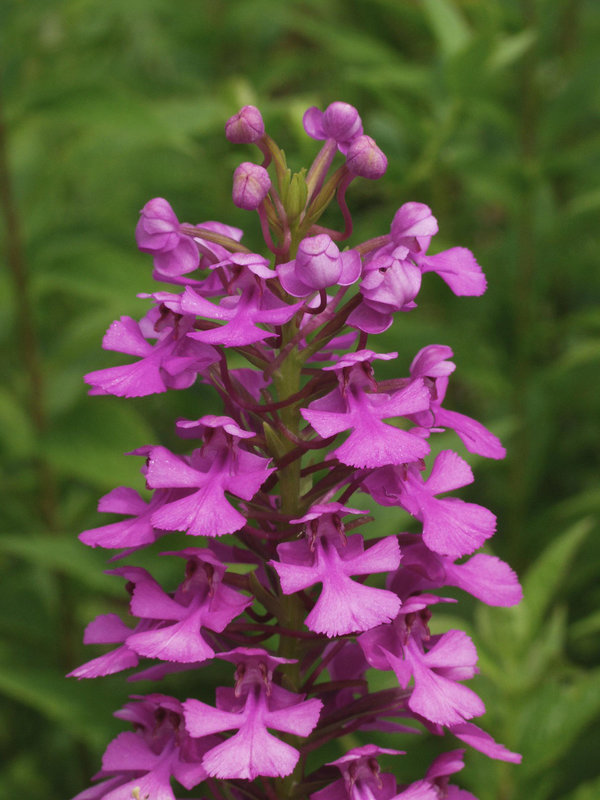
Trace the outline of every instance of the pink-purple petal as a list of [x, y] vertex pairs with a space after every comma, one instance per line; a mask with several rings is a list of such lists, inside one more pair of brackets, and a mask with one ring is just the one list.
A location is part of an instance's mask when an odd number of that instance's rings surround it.
[[486, 291], [487, 283], [485, 276], [472, 253], [467, 248], [455, 247], [434, 255], [427, 255], [418, 260], [424, 273], [433, 271], [440, 276], [457, 296], [481, 296]]

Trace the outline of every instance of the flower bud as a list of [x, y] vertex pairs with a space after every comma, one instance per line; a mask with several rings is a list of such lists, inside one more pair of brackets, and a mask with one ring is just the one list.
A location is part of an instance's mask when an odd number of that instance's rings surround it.
[[312, 288], [319, 289], [336, 284], [341, 274], [341, 265], [339, 248], [327, 234], [320, 234], [302, 240], [299, 245], [296, 260], [296, 270], [303, 282]]
[[349, 170], [355, 175], [365, 178], [374, 180], [382, 177], [387, 168], [387, 158], [372, 138], [366, 135], [361, 135], [353, 140], [346, 154], [346, 163]]
[[164, 276], [175, 277], [194, 271], [199, 265], [199, 254], [198, 247], [192, 239], [180, 232], [180, 224], [176, 215], [167, 200], [159, 197], [151, 200], [142, 208], [139, 221], [136, 227], [136, 240], [140, 251], [153, 254], [155, 270]]
[[355, 282], [360, 276], [362, 264], [359, 254], [353, 249], [341, 253], [335, 243], [328, 234], [323, 233], [304, 239], [299, 243], [296, 260], [277, 266], [277, 272], [284, 290], [295, 297], [305, 297], [314, 292], [337, 284], [346, 286]]
[[248, 105], [243, 107], [240, 111], [229, 119], [225, 126], [225, 133], [228, 140], [233, 143], [254, 143], [263, 137], [265, 132], [264, 123], [260, 111], [252, 105]]
[[167, 251], [174, 248], [179, 241], [179, 222], [172, 208], [166, 199], [158, 197], [148, 201], [140, 212], [140, 218], [136, 230], [136, 238], [139, 249], [150, 253]]
[[289, 221], [297, 219], [305, 208], [308, 194], [306, 181], [304, 171], [293, 174], [287, 191], [284, 203], [287, 215]]
[[362, 126], [361, 119], [356, 108], [349, 104], [344, 102], [336, 101], [328, 106], [323, 115], [323, 127], [328, 136], [342, 142], [348, 141], [362, 133]]
[[318, 140], [331, 139], [335, 140], [340, 150], [345, 153], [352, 140], [361, 135], [363, 130], [361, 119], [356, 109], [348, 103], [337, 101], [328, 106], [324, 113], [316, 107], [310, 107], [303, 116], [303, 125], [306, 132], [310, 137]]
[[409, 202], [402, 205], [395, 214], [391, 226], [391, 238], [396, 246], [405, 246], [413, 253], [427, 250], [431, 236], [435, 235], [438, 231], [437, 219], [432, 215], [431, 209], [425, 204], [417, 202]]
[[266, 169], [251, 162], [244, 162], [237, 167], [234, 173], [233, 180], [233, 189], [232, 194], [234, 203], [237, 207], [248, 210], [256, 210], [264, 200], [270, 190], [271, 184], [270, 178]]

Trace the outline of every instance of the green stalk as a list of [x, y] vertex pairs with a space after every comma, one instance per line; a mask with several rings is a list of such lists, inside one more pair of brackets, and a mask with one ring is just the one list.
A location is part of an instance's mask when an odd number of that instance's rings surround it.
[[[298, 458], [280, 469], [279, 480], [282, 513], [293, 518], [301, 515], [300, 502], [301, 458]], [[294, 347], [273, 376], [278, 399], [282, 401], [300, 391], [302, 359], [298, 357], [298, 349]], [[297, 660], [293, 663], [282, 667], [284, 685], [293, 692], [300, 692], [301, 680], [299, 662], [301, 640], [295, 637], [280, 636], [278, 656]], [[294, 595], [281, 595], [282, 617], [281, 622], [282, 626], [292, 630], [301, 630], [305, 611], [299, 598]], [[304, 759], [300, 759], [293, 773], [285, 778], [275, 779], [276, 795], [281, 798], [290, 797], [294, 789], [302, 779]], [[299, 403], [293, 403], [281, 409], [281, 421], [290, 432], [297, 436], [300, 428]], [[293, 339], [297, 332], [297, 322], [293, 320], [283, 327], [282, 349]], [[280, 457], [296, 447], [291, 441], [282, 439]], [[298, 736], [288, 735], [285, 740], [298, 749], [302, 741]]]

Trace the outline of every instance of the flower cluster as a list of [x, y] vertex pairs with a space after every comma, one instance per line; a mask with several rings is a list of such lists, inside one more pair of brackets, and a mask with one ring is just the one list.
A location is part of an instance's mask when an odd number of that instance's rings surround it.
[[[225, 124], [228, 140], [258, 146], [263, 163], [242, 162], [233, 175], [233, 203], [258, 214], [269, 258], [242, 245], [242, 231], [219, 222], [181, 223], [165, 198], [151, 199], [142, 210], [136, 232], [138, 247], [153, 257], [155, 279], [174, 288], [143, 295], [152, 305], [139, 322], [124, 316], [109, 327], [102, 346], [129, 356], [126, 363], [87, 374], [90, 393], [134, 397], [191, 387], [200, 380], [220, 396], [222, 413], [175, 421], [180, 448], [143, 444], [132, 454], [142, 458], [147, 495], [119, 486], [100, 500], [99, 510], [122, 517], [80, 534], [85, 545], [115, 550], [111, 574], [125, 581], [130, 619], [105, 613], [88, 624], [85, 642], [113, 647], [70, 673], [86, 679], [141, 667], [129, 680], [159, 680], [174, 672], [201, 671], [208, 662], [221, 662], [222, 682], [212, 703], [157, 694], [137, 695], [116, 715], [134, 725], [107, 746], [97, 784], [78, 795], [78, 800], [175, 800], [172, 779], [189, 791], [200, 784], [216, 798], [310, 798], [314, 800], [467, 800], [474, 796], [449, 782], [462, 767], [464, 750], [450, 750], [432, 763], [423, 779], [399, 784], [395, 775], [380, 772], [377, 756], [402, 754], [367, 743], [308, 771], [307, 757], [332, 740], [360, 731], [447, 733], [496, 759], [520, 760], [471, 721], [485, 712], [481, 699], [466, 683], [477, 671], [477, 653], [471, 638], [460, 629], [433, 634], [428, 627], [434, 605], [453, 601], [443, 596], [443, 586], [454, 586], [493, 606], [518, 604], [521, 592], [515, 573], [502, 560], [478, 551], [495, 532], [496, 518], [488, 509], [450, 494], [474, 481], [469, 464], [457, 453], [445, 449], [430, 460], [431, 440], [439, 430], [452, 429], [469, 452], [496, 459], [505, 455], [498, 438], [477, 421], [445, 407], [446, 388], [455, 368], [450, 347], [432, 343], [416, 353], [405, 378], [377, 380], [377, 362], [396, 360], [397, 354], [369, 349], [368, 338], [389, 328], [397, 314], [413, 310], [424, 274], [436, 272], [456, 295], [482, 295], [487, 284], [474, 256], [462, 246], [430, 254], [438, 223], [427, 205], [408, 201], [397, 210], [387, 233], [348, 248], [342, 245], [353, 233], [345, 192], [356, 178], [381, 178], [388, 163], [351, 105], [335, 101], [324, 112], [311, 107], [303, 118], [307, 135], [324, 143], [309, 169], [292, 175], [256, 108], [247, 105]], [[145, 568], [129, 563], [136, 553], [173, 532], [185, 532], [190, 546], [161, 554], [181, 564], [180, 585], [163, 587]], [[352, 497], [359, 506], [361, 494], [380, 506], [396, 506], [417, 520], [419, 532], [382, 536], [364, 510], [347, 505]], [[320, 226], [320, 217], [334, 198], [342, 214], [342, 231]], [[372, 691], [369, 670], [389, 671], [395, 688]]]

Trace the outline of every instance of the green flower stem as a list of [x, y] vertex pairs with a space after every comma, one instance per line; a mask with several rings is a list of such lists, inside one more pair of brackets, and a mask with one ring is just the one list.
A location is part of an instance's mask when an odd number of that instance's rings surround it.
[[[282, 467], [279, 473], [279, 481], [282, 513], [290, 518], [300, 516], [300, 505], [301, 457]], [[278, 399], [282, 401], [297, 394], [300, 388], [302, 360], [298, 356], [297, 346], [293, 348], [285, 359], [274, 373], [273, 377]], [[282, 666], [284, 686], [292, 691], [299, 692], [301, 684], [299, 661], [302, 640], [298, 637], [280, 635], [278, 655], [285, 658], [296, 659], [294, 663]], [[285, 629], [301, 631], [305, 612], [301, 599], [295, 595], [281, 595], [280, 599], [282, 610], [280, 623]], [[294, 789], [301, 782], [304, 766], [301, 758], [293, 773], [287, 777], [274, 780], [277, 797], [283, 798], [290, 797]], [[300, 424], [299, 403], [293, 403], [281, 409], [281, 422], [294, 436], [298, 436]], [[282, 327], [282, 350], [297, 335], [298, 322], [293, 320]], [[279, 458], [296, 447], [292, 441], [281, 438]], [[302, 745], [300, 737], [289, 735], [284, 738], [292, 746], [298, 748]]]
[[[279, 476], [281, 503], [281, 511], [287, 518], [293, 518], [301, 514], [300, 501], [301, 459], [297, 458], [280, 469]], [[279, 402], [300, 392], [301, 362], [295, 347], [273, 375], [276, 390]], [[303, 619], [303, 608], [298, 598], [292, 595], [281, 597], [283, 613], [282, 622], [287, 629], [300, 629]], [[293, 403], [281, 409], [281, 422], [296, 438], [299, 434], [300, 416], [297, 403]], [[288, 658], [297, 658], [298, 641], [285, 636], [280, 642], [279, 655]], [[300, 680], [298, 664], [293, 664], [284, 669], [292, 691], [298, 691]], [[282, 328], [282, 349], [296, 336], [297, 322], [293, 320]], [[281, 437], [278, 458], [284, 456], [295, 447], [293, 442]]]

